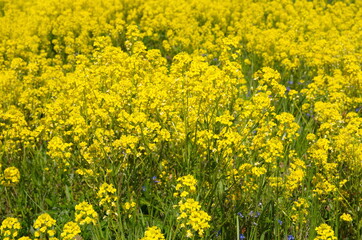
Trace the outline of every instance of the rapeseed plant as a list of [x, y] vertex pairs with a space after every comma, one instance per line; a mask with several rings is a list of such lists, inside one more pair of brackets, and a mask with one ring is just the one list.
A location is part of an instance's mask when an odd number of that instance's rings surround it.
[[8, 240], [12, 240], [17, 238], [19, 231], [21, 228], [21, 226], [19, 221], [17, 218], [9, 217], [3, 220], [0, 228], [0, 232], [3, 239]]
[[334, 236], [334, 232], [330, 226], [324, 223], [317, 227], [316, 229], [318, 236], [314, 239], [317, 240], [334, 240], [338, 239]]
[[9, 167], [5, 169], [2, 175], [0, 175], [1, 185], [8, 186], [15, 186], [20, 180], [20, 174], [19, 170], [15, 167]]
[[67, 240], [74, 239], [77, 235], [81, 233], [81, 230], [79, 225], [75, 222], [71, 222], [73, 221], [69, 222], [68, 222], [64, 225], [63, 230], [61, 234], [61, 239]]
[[164, 240], [165, 238], [160, 229], [156, 226], [151, 226], [153, 227], [148, 227], [144, 234], [145, 236], [139, 240]]
[[22, 236], [24, 237], [21, 237], [17, 240], [31, 240], [31, 238], [27, 236]]
[[103, 183], [100, 187], [98, 193], [97, 191], [97, 196], [100, 201], [99, 200], [99, 205], [103, 207], [106, 211], [106, 215], [111, 215], [109, 214], [115, 213], [115, 208], [117, 205], [118, 198], [116, 194], [116, 190], [112, 184]]
[[34, 235], [36, 239], [43, 239], [47, 237], [48, 235], [49, 239], [55, 240], [54, 235], [56, 234], [56, 230], [55, 232], [54, 228], [56, 224], [56, 220], [53, 219], [49, 214], [45, 213], [43, 214], [41, 214], [35, 221], [33, 226], [35, 230]]
[[350, 214], [343, 213], [340, 217], [340, 219], [347, 222], [351, 222], [353, 220]]
[[95, 225], [98, 221], [98, 213], [94, 211], [93, 206], [88, 203], [84, 201], [75, 206], [76, 213], [75, 214], [75, 222], [76, 222], [80, 225], [91, 224]]
[[0, 215], [2, 239], [30, 239], [55, 238], [68, 239], [232, 239], [236, 237], [242, 239], [361, 239], [362, 118], [361, 1], [287, 0], [228, 0], [224, 1], [196, 0], [133, 1], [129, 0], [0, 1]]

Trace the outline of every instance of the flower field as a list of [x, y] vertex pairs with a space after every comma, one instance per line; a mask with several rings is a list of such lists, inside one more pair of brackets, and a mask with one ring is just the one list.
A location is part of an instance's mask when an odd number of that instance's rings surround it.
[[9, 0], [0, 0], [0, 240], [184, 240], [188, 239], [243, 240], [362, 240], [362, 1], [301, 0]]

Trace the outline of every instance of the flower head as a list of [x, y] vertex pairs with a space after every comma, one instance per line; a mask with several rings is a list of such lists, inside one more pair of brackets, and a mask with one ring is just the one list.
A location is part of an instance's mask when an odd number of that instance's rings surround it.
[[3, 221], [0, 227], [0, 236], [4, 237], [2, 238], [11, 240], [16, 238], [18, 234], [18, 230], [22, 229], [21, 228], [20, 221], [19, 223], [18, 219], [11, 217], [9, 217], [4, 220]]
[[20, 180], [20, 174], [19, 170], [15, 167], [9, 167], [4, 170], [3, 179], [1, 180], [1, 184], [5, 186], [13, 186], [17, 184]]
[[94, 207], [85, 201], [75, 206], [76, 213], [75, 214], [75, 221], [81, 225], [87, 224], [91, 224], [95, 225], [98, 219], [98, 215], [93, 208]]
[[160, 229], [156, 226], [151, 226], [153, 227], [148, 227], [148, 228], [145, 232], [145, 233], [144, 237], [139, 240], [164, 240], [165, 238]]
[[63, 228], [63, 230], [61, 234], [61, 238], [64, 240], [71, 240], [75, 238], [80, 232], [81, 234], [81, 230], [79, 226], [76, 222], [71, 222], [73, 221], [66, 223]]
[[34, 234], [36, 238], [42, 238], [40, 239], [46, 238], [47, 234], [49, 237], [53, 237], [54, 236], [56, 232], [54, 229], [55, 223], [56, 225], [56, 220], [53, 219], [48, 213], [44, 213], [39, 216], [34, 223], [33, 227], [34, 225], [35, 230]]

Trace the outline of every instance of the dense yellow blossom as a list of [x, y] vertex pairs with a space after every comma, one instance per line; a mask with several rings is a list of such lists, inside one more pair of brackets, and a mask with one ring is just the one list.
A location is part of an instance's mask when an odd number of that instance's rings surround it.
[[335, 237], [333, 229], [328, 225], [324, 223], [315, 229], [318, 235], [314, 240], [337, 240], [337, 237]]
[[343, 213], [340, 217], [340, 219], [347, 222], [351, 222], [353, 220], [350, 214], [346, 213]]
[[188, 198], [184, 201], [182, 200], [179, 202], [177, 207], [179, 208], [180, 214], [177, 219], [181, 222], [181, 227], [191, 226], [192, 232], [197, 232], [199, 236], [203, 236], [206, 229], [210, 228], [209, 221], [211, 220], [211, 216], [206, 213], [205, 211], [201, 210], [201, 207], [198, 201], [193, 200], [195, 199]]
[[88, 203], [84, 201], [75, 206], [76, 213], [75, 214], [75, 221], [81, 225], [90, 224], [96, 225], [94, 224], [96, 224], [98, 220], [98, 216], [97, 212], [94, 211], [93, 206]]
[[233, 187], [229, 189], [229, 195], [228, 197], [232, 200], [241, 200], [244, 194], [248, 195], [257, 191], [258, 187], [257, 181], [266, 174], [267, 170], [264, 166], [254, 166], [248, 163], [244, 163], [237, 169], [233, 169], [228, 172], [228, 180]]
[[97, 196], [99, 200], [99, 205], [103, 207], [105, 210], [107, 215], [110, 215], [114, 210], [117, 204], [118, 197], [116, 194], [116, 190], [112, 184], [103, 183], [100, 187], [98, 193], [97, 191]]
[[[317, 234], [316, 239], [359, 238], [361, 230], [362, 122], [362, 1], [348, 0], [134, 0], [0, 0], [0, 201], [1, 239], [15, 239], [22, 234], [38, 239], [56, 240], [58, 224], [69, 221], [60, 235], [62, 239], [85, 238], [135, 239], [141, 237], [146, 226], [160, 225], [147, 229], [143, 239], [180, 239], [184, 238], [233, 239], [237, 228], [241, 239], [276, 239], [307, 239]], [[58, 221], [46, 214], [35, 215], [40, 212], [50, 212]], [[74, 219], [69, 207], [76, 205]], [[80, 237], [80, 227], [88, 229]], [[106, 215], [99, 218], [98, 209]]]
[[20, 174], [19, 170], [15, 167], [9, 167], [5, 169], [3, 174], [1, 175], [0, 176], [0, 183], [5, 186], [13, 186], [17, 184], [20, 180]]
[[288, 176], [287, 175], [286, 183], [285, 183], [287, 191], [287, 195], [291, 195], [297, 188], [301, 187], [301, 185], [305, 177], [306, 173], [306, 164], [302, 160], [298, 158], [294, 158], [293, 160], [294, 160], [290, 165], [290, 172]]
[[187, 175], [177, 179], [178, 184], [177, 184], [175, 188], [177, 192], [173, 195], [177, 196], [180, 195], [181, 197], [185, 197], [189, 195], [189, 193], [192, 193], [196, 191], [196, 187], [197, 181], [192, 175]]
[[18, 239], [19, 240], [33, 240], [31, 238], [27, 236], [24, 236]]
[[307, 220], [309, 213], [309, 209], [310, 205], [308, 201], [304, 198], [298, 198], [298, 200], [293, 203], [292, 212], [293, 213], [291, 217], [293, 221], [292, 222], [305, 224], [307, 221]]
[[68, 240], [74, 239], [74, 237], [81, 233], [81, 231], [80, 227], [77, 223], [70, 221], [72, 222], [68, 222], [64, 225], [63, 230], [61, 234], [61, 239]]
[[15, 240], [18, 235], [18, 231], [22, 228], [21, 227], [19, 220], [15, 218], [9, 217], [3, 220], [0, 227], [0, 231], [1, 235], [4, 240]]
[[35, 221], [33, 225], [33, 226], [36, 231], [34, 232], [34, 236], [41, 239], [47, 237], [45, 236], [49, 236], [49, 238], [53, 238], [56, 232], [54, 228], [56, 224], [56, 220], [55, 220], [47, 213], [43, 213], [45, 214], [41, 214]]
[[156, 226], [151, 226], [153, 227], [148, 227], [146, 231], [145, 232], [144, 237], [139, 240], [164, 240], [165, 238], [160, 229]]

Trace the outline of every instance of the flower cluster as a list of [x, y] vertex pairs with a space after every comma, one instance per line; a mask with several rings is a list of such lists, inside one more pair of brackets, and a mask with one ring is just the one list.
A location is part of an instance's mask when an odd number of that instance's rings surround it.
[[106, 211], [106, 214], [109, 215], [112, 213], [117, 205], [118, 198], [116, 194], [116, 188], [114, 188], [113, 184], [111, 184], [103, 183], [100, 187], [98, 193], [97, 191], [97, 196], [99, 200], [99, 205], [103, 207]]
[[307, 222], [307, 218], [309, 214], [309, 207], [310, 205], [308, 201], [304, 198], [298, 198], [298, 200], [293, 203], [292, 211], [293, 215], [291, 217], [293, 221], [292, 222], [305, 224]]
[[78, 224], [78, 223], [70, 221], [71, 222], [68, 222], [64, 225], [63, 230], [61, 234], [61, 238], [64, 240], [68, 240], [75, 239], [76, 236], [81, 233], [81, 230], [79, 225]]
[[47, 213], [43, 213], [45, 214], [41, 214], [35, 221], [33, 226], [35, 230], [34, 235], [36, 239], [43, 239], [47, 237], [47, 235], [50, 240], [56, 240], [56, 238], [54, 236], [56, 232], [54, 228], [56, 224], [56, 220], [55, 220]]
[[[20, 179], [20, 174], [19, 170], [15, 167], [9, 167], [5, 169], [3, 175], [1, 172], [0, 175], [0, 184], [6, 186], [14, 186], [19, 183]], [[0, 164], [0, 168], [1, 170], [1, 166]]]
[[194, 232], [195, 233], [202, 237], [203, 236], [206, 229], [210, 228], [209, 221], [211, 220], [211, 216], [208, 215], [205, 211], [201, 210], [201, 206], [198, 201], [193, 200], [195, 199], [188, 198], [185, 200], [181, 200], [178, 204], [177, 206], [179, 210], [180, 214], [177, 218], [181, 223], [180, 226], [182, 227], [180, 228], [189, 227], [191, 228], [187, 230], [186, 236], [190, 238], [194, 236]]
[[94, 210], [92, 205], [84, 201], [75, 206], [75, 222], [79, 224], [80, 225], [91, 224], [95, 225], [98, 221], [98, 213]]
[[186, 237], [191, 238], [197, 233], [200, 237], [204, 236], [205, 230], [210, 229], [209, 221], [211, 220], [211, 216], [207, 213], [201, 209], [200, 203], [192, 198], [185, 198], [189, 195], [188, 191], [192, 192], [196, 192], [196, 188], [197, 180], [191, 175], [187, 175], [177, 179], [176, 192], [181, 190], [181, 194], [177, 193], [173, 196], [181, 198], [177, 205], [173, 206], [179, 210], [179, 216], [177, 217], [180, 227], [186, 229]]
[[347, 222], [351, 222], [353, 220], [350, 214], [346, 213], [343, 213], [340, 217], [340, 219]]
[[314, 240], [337, 240], [337, 237], [335, 237], [333, 229], [328, 225], [324, 223], [323, 223], [315, 229], [318, 235]]
[[2, 239], [7, 240], [15, 240], [18, 235], [18, 232], [21, 228], [20, 221], [19, 223], [18, 219], [12, 217], [8, 217], [2, 221], [0, 228], [0, 233], [2, 237]]
[[160, 229], [156, 226], [151, 226], [153, 227], [148, 227], [146, 231], [145, 232], [144, 237], [139, 240], [164, 240], [165, 238]]
[[[4, 222], [0, 238], [14, 239], [17, 232], [36, 238], [84, 238], [137, 239], [142, 235], [145, 226], [158, 225], [168, 239], [181, 239], [187, 237], [212, 239], [217, 234], [220, 239], [235, 239], [235, 229], [239, 229], [238, 238], [270, 239], [275, 238], [306, 239], [316, 235], [313, 231], [318, 227], [319, 237], [332, 235], [323, 223], [328, 223], [338, 239], [359, 239], [361, 230], [362, 178], [362, 13], [362, 1], [348, 0], [225, 0], [91, 0], [0, 0], [0, 220]], [[75, 207], [75, 220], [65, 207], [76, 205], [84, 199], [88, 199]], [[57, 221], [46, 214], [36, 215], [39, 209], [48, 210]], [[67, 222], [62, 233], [57, 230], [59, 222]], [[15, 223], [14, 216], [24, 225], [21, 232]], [[99, 207], [105, 215], [99, 218], [96, 211]], [[152, 226], [147, 237], [158, 230]], [[80, 235], [80, 228], [90, 228]], [[249, 213], [242, 218], [237, 212]], [[182, 231], [174, 230], [181, 225]]]
[[192, 175], [187, 175], [179, 178], [177, 180], [178, 183], [175, 188], [178, 192], [174, 193], [174, 196], [186, 197], [187, 196], [191, 193], [193, 193], [196, 191], [196, 187], [197, 181]]
[[133, 210], [136, 206], [136, 203], [132, 201], [130, 202], [125, 202], [122, 207], [123, 207], [123, 208], [125, 212], [129, 212]]
[[27, 236], [22, 236], [24, 237], [21, 237], [17, 240], [33, 240], [31, 238]]
[[257, 190], [259, 186], [257, 182], [267, 171], [265, 167], [261, 166], [254, 166], [248, 163], [245, 163], [240, 165], [239, 169], [233, 169], [229, 171], [227, 177], [228, 181], [232, 187], [228, 190], [229, 194], [228, 199], [235, 201], [242, 199], [245, 194], [251, 194]]

